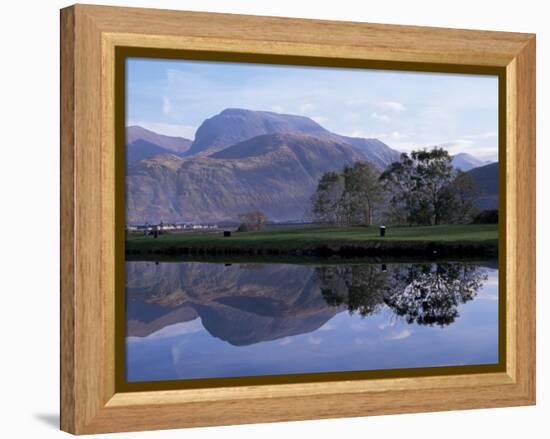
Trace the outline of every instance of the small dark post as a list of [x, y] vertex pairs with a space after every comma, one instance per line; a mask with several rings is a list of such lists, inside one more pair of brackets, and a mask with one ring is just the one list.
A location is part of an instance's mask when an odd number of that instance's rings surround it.
[[381, 267], [381, 271], [383, 272], [387, 272], [387, 266], [386, 264], [382, 264]]
[[380, 232], [380, 236], [383, 237], [385, 236], [386, 228], [385, 226], [380, 226], [379, 230]]
[[158, 231], [156, 228], [154, 231], [154, 236], [153, 234], [154, 238], [156, 238], [158, 237]]
[[231, 237], [231, 231], [224, 231], [223, 234], [224, 237]]

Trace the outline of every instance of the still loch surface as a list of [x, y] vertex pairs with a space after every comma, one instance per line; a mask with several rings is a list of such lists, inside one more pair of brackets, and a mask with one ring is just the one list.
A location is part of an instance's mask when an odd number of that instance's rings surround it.
[[496, 261], [468, 263], [332, 264], [309, 265], [261, 263], [153, 262], [133, 261], [126, 263], [126, 373], [128, 382], [364, 370], [425, 367], [433, 366], [494, 364], [498, 362], [498, 266]]

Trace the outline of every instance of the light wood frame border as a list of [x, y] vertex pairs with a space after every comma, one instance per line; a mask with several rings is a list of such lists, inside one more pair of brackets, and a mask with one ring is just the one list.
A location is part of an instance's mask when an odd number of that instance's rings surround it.
[[[81, 5], [61, 10], [61, 429], [76, 434], [262, 422], [535, 404], [535, 36], [526, 34], [387, 25]], [[506, 171], [506, 261], [500, 264], [506, 267], [506, 371], [498, 373], [346, 381], [122, 393], [115, 393], [114, 348], [115, 218], [114, 55], [117, 46], [153, 47], [191, 50], [356, 59], [394, 62], [499, 67], [506, 71]]]

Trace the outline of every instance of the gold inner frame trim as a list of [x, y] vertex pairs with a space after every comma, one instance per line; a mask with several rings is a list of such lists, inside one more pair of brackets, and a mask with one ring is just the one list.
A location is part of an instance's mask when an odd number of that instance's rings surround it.
[[[106, 304], [108, 324], [114, 324], [115, 340], [106, 340], [114, 352], [115, 364], [105, 364], [106, 368], [113, 371], [114, 382], [110, 383], [117, 393], [108, 405], [118, 406], [126, 401], [124, 394], [130, 392], [162, 391], [163, 401], [172, 397], [179, 402], [183, 396], [181, 389], [195, 389], [192, 394], [200, 400], [200, 395], [208, 395], [207, 390], [235, 389], [230, 392], [238, 398], [240, 388], [247, 391], [241, 394], [249, 397], [251, 386], [277, 385], [283, 395], [286, 387], [290, 393], [292, 384], [309, 383], [314, 394], [327, 392], [326, 382], [350, 382], [350, 392], [355, 388], [358, 392], [383, 390], [387, 378], [402, 379], [403, 389], [424, 388], [417, 379], [413, 385], [407, 378], [426, 377], [425, 386], [433, 386], [438, 378], [451, 375], [464, 376], [464, 385], [504, 384], [513, 379], [513, 349], [515, 317], [508, 313], [507, 274], [511, 267], [506, 255], [508, 233], [507, 210], [509, 195], [506, 189], [506, 171], [509, 158], [506, 151], [506, 139], [514, 133], [507, 133], [507, 99], [513, 98], [505, 93], [511, 82], [506, 68], [480, 65], [445, 64], [361, 59], [369, 53], [354, 53], [355, 58], [342, 58], [340, 50], [337, 57], [321, 56], [323, 47], [304, 45], [308, 56], [284, 55], [285, 49], [280, 43], [268, 53], [239, 53], [238, 46], [229, 40], [174, 38], [170, 40], [170, 49], [155, 47], [160, 43], [165, 46], [167, 37], [158, 40], [148, 36], [143, 38], [143, 46], [124, 46], [130, 41], [135, 43], [136, 35], [105, 34], [103, 40], [104, 62], [102, 66], [104, 84], [112, 87], [112, 101], [103, 102], [105, 134], [102, 141], [114, 143], [114, 148], [104, 148], [105, 151], [114, 151], [114, 156], [103, 158], [102, 170], [105, 178], [112, 176], [108, 181], [115, 191], [114, 205], [104, 206], [114, 214], [115, 222], [112, 230], [105, 231], [103, 239], [115, 242], [114, 254], [104, 255], [104, 268], [113, 274], [116, 285], [112, 286], [114, 301]], [[383, 70], [490, 75], [498, 76], [499, 84], [499, 319], [499, 363], [486, 365], [452, 366], [324, 373], [296, 374], [142, 382], [125, 382], [125, 317], [124, 313], [125, 267], [124, 241], [125, 209], [125, 59], [140, 58], [194, 60], [264, 64], [313, 66], [332, 68], [349, 68]], [[114, 114], [114, 126], [109, 124]], [[507, 261], [503, 271], [501, 261]]]

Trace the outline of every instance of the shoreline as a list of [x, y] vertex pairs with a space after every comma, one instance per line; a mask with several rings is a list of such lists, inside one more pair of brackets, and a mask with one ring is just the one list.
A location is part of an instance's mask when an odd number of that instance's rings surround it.
[[301, 245], [280, 247], [270, 246], [267, 242], [264, 246], [254, 245], [236, 245], [226, 246], [217, 244], [199, 243], [183, 245], [167, 244], [161, 247], [147, 248], [150, 246], [126, 242], [126, 257], [152, 255], [173, 257], [190, 256], [242, 256], [309, 257], [324, 258], [339, 257], [345, 259], [350, 259], [362, 257], [385, 258], [425, 258], [429, 260], [456, 257], [496, 258], [498, 254], [498, 240], [491, 240], [478, 242], [458, 241], [403, 241], [395, 240], [389, 241], [374, 240], [358, 243]]

